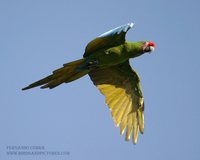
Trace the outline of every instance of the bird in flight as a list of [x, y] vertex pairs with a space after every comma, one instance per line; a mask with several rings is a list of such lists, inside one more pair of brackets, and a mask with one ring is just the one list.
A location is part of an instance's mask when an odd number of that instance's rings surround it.
[[84, 76], [88, 74], [94, 84], [100, 91], [105, 97], [105, 101], [109, 108], [111, 112], [112, 117], [114, 121], [115, 125], [120, 127], [120, 134], [123, 134], [126, 130], [125, 140], [129, 141], [132, 136], [132, 141], [135, 145], [137, 142], [139, 132], [142, 133], [144, 132], [144, 100], [142, 92], [140, 83], [140, 79], [138, 75], [134, 69], [132, 69], [129, 63], [129, 59], [137, 57], [147, 52], [151, 53], [155, 49], [155, 45], [152, 41], [148, 41], [130, 42], [125, 40], [125, 36], [128, 30], [134, 26], [133, 22], [120, 26], [102, 34], [87, 44], [83, 58], [75, 61], [64, 64], [62, 68], [57, 69], [52, 72], [52, 74], [44, 78], [33, 83], [22, 89], [22, 90], [26, 90], [34, 87], [41, 86], [42, 89], [47, 88], [54, 88], [63, 83], [68, 83]]

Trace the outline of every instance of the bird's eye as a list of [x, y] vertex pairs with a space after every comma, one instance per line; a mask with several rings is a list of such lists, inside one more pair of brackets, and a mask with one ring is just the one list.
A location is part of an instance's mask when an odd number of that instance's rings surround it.
[[144, 50], [144, 52], [150, 52], [151, 51], [151, 47], [149, 46], [147, 46]]

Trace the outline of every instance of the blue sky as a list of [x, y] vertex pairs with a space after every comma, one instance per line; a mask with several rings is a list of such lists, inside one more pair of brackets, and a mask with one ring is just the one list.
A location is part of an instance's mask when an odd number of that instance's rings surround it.
[[[49, 0], [0, 0], [0, 55], [1, 81], [0, 86], [1, 90], [0, 113], [0, 159], [8, 160], [13, 159], [87, 159], [133, 159], [141, 160], [148, 159], [153, 160], [158, 159], [167, 160], [171, 159], [194, 160], [200, 160], [200, 128], [199, 85], [200, 79], [199, 70], [200, 66], [199, 45], [200, 29], [199, 10], [200, 2], [196, 0], [170, 0], [166, 1], [162, 0], [140, 1], [127, 0], [119, 1], [111, 0], [101, 1], [87, 0], [83, 1], [61, 0], [57, 1]], [[113, 28], [129, 22], [133, 22], [137, 25], [127, 33], [127, 40], [132, 41], [149, 40], [154, 41], [157, 45], [155, 52], [131, 60], [131, 65], [140, 75], [145, 101], [145, 133], [139, 136], [137, 145], [124, 141], [124, 136], [119, 136], [119, 129], [115, 127], [107, 107], [104, 102], [104, 98], [95, 87], [87, 76], [69, 84], [64, 84], [52, 90], [42, 90], [38, 88], [22, 93], [21, 88], [32, 82], [44, 77], [67, 62], [81, 58], [87, 43], [100, 34]], [[7, 146], [44, 146], [46, 151], [70, 151], [70, 156], [7, 156]]]

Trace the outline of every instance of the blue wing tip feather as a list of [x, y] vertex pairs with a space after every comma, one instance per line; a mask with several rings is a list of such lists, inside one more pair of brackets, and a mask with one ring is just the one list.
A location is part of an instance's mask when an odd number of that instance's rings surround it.
[[135, 24], [132, 22], [127, 24], [128, 25], [129, 25], [131, 29]]
[[131, 28], [135, 25], [135, 24], [131, 22], [132, 23], [128, 23], [124, 25], [118, 27], [110, 30], [100, 35], [99, 37], [111, 36], [116, 34], [120, 34], [121, 32], [125, 32], [125, 33]]

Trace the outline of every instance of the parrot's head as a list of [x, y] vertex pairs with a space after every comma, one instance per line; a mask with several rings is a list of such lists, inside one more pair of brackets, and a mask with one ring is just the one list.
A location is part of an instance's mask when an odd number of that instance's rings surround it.
[[156, 45], [154, 45], [156, 44], [150, 41], [148, 42], [144, 42], [142, 47], [143, 53], [149, 52], [150, 54], [153, 50], [154, 51]]
[[126, 47], [130, 49], [130, 52], [131, 58], [137, 57], [143, 55], [145, 53], [152, 53], [150, 52], [154, 51], [156, 45], [154, 45], [156, 44], [150, 41], [141, 41], [137, 42], [132, 42], [128, 43], [128, 47]]

